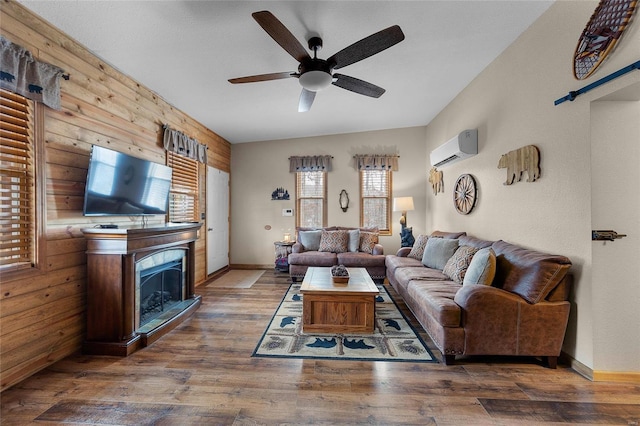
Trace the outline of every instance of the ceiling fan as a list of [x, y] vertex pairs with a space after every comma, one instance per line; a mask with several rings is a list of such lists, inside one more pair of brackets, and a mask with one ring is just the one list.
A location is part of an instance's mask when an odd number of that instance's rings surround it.
[[313, 51], [313, 59], [306, 50], [286, 27], [268, 10], [252, 13], [253, 17], [264, 30], [284, 49], [299, 62], [298, 72], [282, 72], [258, 75], [229, 79], [232, 84], [258, 82], [296, 77], [303, 88], [299, 101], [298, 112], [305, 112], [309, 110], [315, 98], [316, 92], [325, 88], [332, 84], [338, 87], [366, 96], [377, 98], [384, 93], [385, 89], [368, 82], [346, 75], [332, 72], [334, 70], [345, 67], [374, 55], [402, 41], [405, 37], [399, 26], [395, 25], [373, 34], [341, 50], [325, 60], [317, 58], [317, 53], [322, 47], [322, 39], [318, 37], [311, 37], [308, 41], [309, 49]]

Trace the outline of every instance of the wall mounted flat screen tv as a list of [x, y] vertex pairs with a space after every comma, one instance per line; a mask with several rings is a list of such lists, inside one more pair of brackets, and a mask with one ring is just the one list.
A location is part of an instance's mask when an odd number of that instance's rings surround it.
[[86, 185], [83, 213], [86, 216], [103, 216], [124, 215], [128, 216], [143, 215], [155, 215], [166, 214], [168, 207], [169, 192], [171, 185], [172, 169], [167, 166], [138, 158], [116, 151], [94, 145], [91, 152]]

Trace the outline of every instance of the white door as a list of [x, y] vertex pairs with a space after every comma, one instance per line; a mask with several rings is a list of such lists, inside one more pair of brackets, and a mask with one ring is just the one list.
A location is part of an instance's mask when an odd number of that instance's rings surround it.
[[211, 274], [228, 265], [229, 265], [229, 173], [207, 166], [207, 201], [206, 218], [207, 240], [206, 248], [207, 252], [207, 275]]
[[594, 342], [594, 370], [614, 372], [640, 371], [640, 311], [637, 306], [640, 296], [640, 150], [640, 82], [635, 87], [636, 99], [628, 97], [632, 92], [629, 88], [620, 94], [606, 97], [606, 100], [593, 102], [591, 110], [592, 230], [612, 230], [628, 236], [612, 241], [592, 241], [592, 283]]

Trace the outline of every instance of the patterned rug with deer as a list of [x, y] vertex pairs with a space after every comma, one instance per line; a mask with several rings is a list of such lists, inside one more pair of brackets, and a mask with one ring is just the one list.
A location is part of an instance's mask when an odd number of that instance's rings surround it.
[[381, 361], [437, 362], [425, 344], [409, 324], [383, 285], [378, 284], [380, 292], [376, 299], [375, 320], [375, 331], [370, 334], [309, 334], [302, 331], [302, 295], [299, 290], [301, 283], [293, 283], [284, 297], [253, 354], [258, 357], [323, 358], [337, 359]]

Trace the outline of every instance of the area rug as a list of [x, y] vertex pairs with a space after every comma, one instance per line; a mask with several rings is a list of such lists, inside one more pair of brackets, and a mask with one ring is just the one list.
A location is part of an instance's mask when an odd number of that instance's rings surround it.
[[231, 270], [205, 286], [209, 288], [249, 288], [264, 274], [265, 270]]
[[385, 361], [438, 362], [401, 312], [383, 285], [378, 285], [380, 293], [376, 300], [375, 321], [375, 331], [370, 334], [336, 334], [302, 333], [302, 295], [299, 291], [301, 283], [294, 283], [289, 288], [255, 350], [252, 356], [259, 357], [275, 357]]

